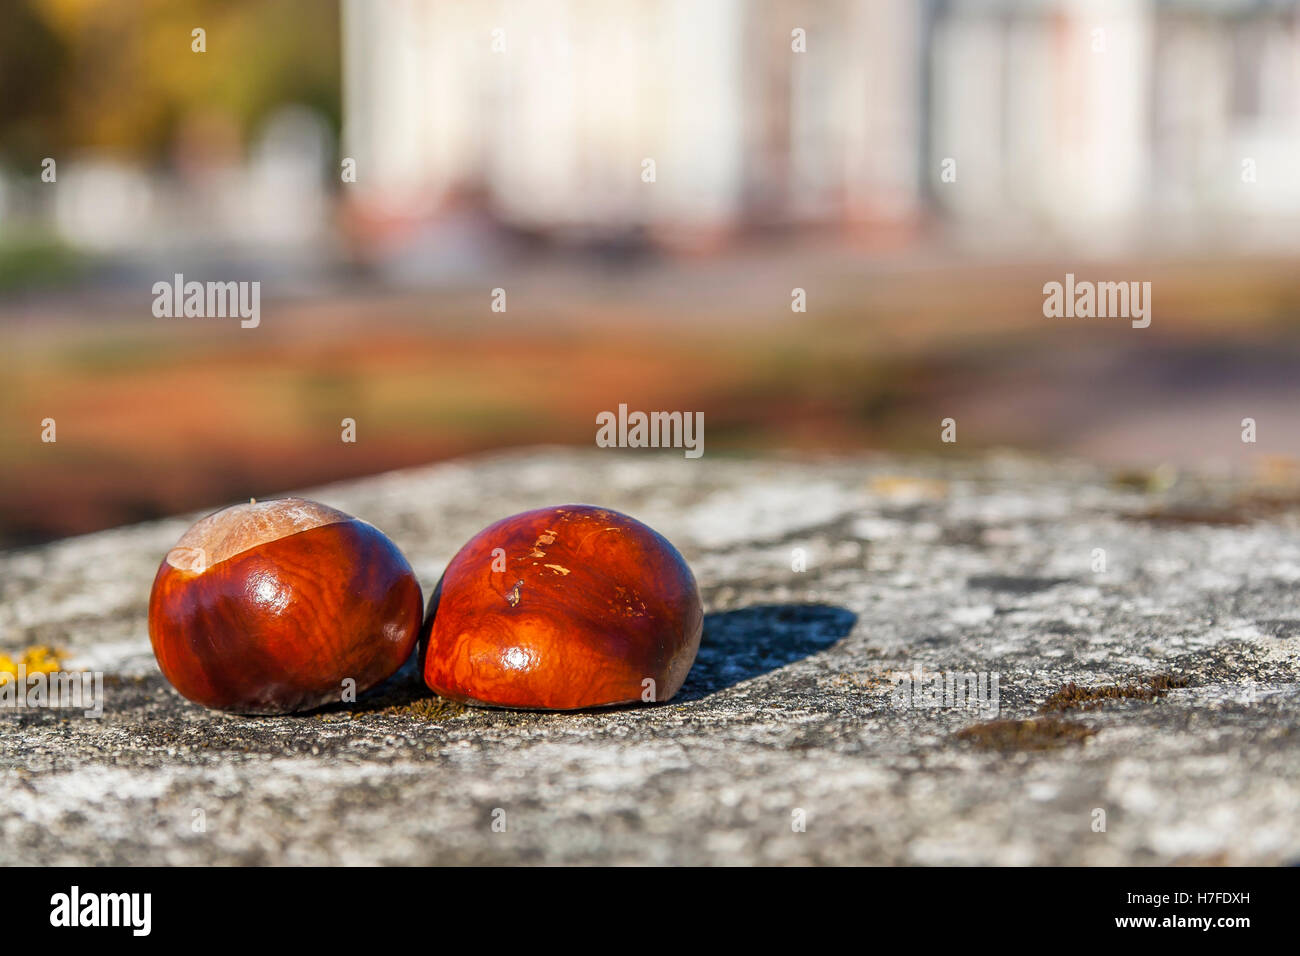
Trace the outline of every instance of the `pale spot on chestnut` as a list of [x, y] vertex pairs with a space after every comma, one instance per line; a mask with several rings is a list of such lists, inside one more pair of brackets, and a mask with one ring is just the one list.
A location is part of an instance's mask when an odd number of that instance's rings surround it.
[[310, 500], [292, 497], [259, 502], [251, 498], [249, 503], [231, 506], [206, 517], [195, 523], [168, 553], [167, 560], [175, 568], [201, 574], [212, 566], [250, 549], [287, 536], [338, 522], [355, 520], [345, 513]]

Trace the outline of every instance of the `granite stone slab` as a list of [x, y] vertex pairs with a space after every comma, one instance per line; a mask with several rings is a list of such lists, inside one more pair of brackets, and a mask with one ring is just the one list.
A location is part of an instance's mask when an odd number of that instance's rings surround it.
[[290, 718], [248, 718], [209, 712], [178, 697], [156, 670], [146, 631], [146, 601], [159, 560], [197, 514], [0, 554], [0, 652], [44, 643], [61, 649], [70, 666], [104, 673], [103, 718], [53, 710], [0, 711], [0, 863], [363, 864], [540, 863], [1120, 864], [1300, 862], [1300, 508], [1292, 491], [1220, 479], [1118, 476], [1083, 465], [1021, 458], [686, 459], [678, 452], [580, 451], [542, 448], [433, 466], [305, 492], [378, 525], [408, 554], [427, 596], [456, 549], [492, 520], [544, 504], [591, 502], [629, 512], [669, 537], [693, 566], [708, 612], [701, 654], [680, 696], [660, 705], [558, 715], [432, 706], [412, 667], [359, 702]]

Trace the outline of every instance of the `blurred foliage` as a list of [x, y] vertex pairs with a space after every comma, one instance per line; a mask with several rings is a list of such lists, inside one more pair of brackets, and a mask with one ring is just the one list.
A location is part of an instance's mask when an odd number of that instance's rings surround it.
[[0, 293], [19, 288], [53, 286], [66, 284], [81, 274], [86, 265], [86, 258], [56, 238], [28, 235], [0, 238]]
[[[317, 109], [338, 128], [340, 117], [339, 5], [316, 0], [7, 0], [0, 12], [0, 158], [20, 166], [33, 167], [45, 156], [91, 148], [145, 160], [163, 159], [188, 120], [215, 117], [236, 128], [246, 141], [266, 114], [282, 104], [300, 103]], [[206, 30], [206, 53], [191, 52], [192, 29]]]

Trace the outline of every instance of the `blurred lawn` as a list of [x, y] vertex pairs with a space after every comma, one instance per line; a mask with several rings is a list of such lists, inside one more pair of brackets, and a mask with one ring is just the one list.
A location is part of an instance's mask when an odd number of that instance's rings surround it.
[[[1247, 396], [1246, 415], [1266, 389], [1284, 407], [1295, 396], [1300, 299], [1290, 261], [1098, 267], [1093, 273], [1152, 278], [1155, 290], [1153, 327], [1134, 331], [1124, 321], [1058, 322], [1042, 318], [1041, 283], [1068, 270], [1050, 265], [993, 268], [948, 262], [925, 268], [865, 271], [850, 260], [818, 262], [808, 314], [789, 312], [790, 273], [762, 260], [735, 269], [667, 263], [625, 280], [595, 280], [580, 268], [512, 281], [509, 313], [491, 313], [482, 289], [403, 294], [354, 292], [342, 297], [280, 301], [264, 292], [262, 327], [245, 331], [229, 320], [151, 318], [145, 305], [105, 292], [0, 301], [6, 335], [0, 421], [0, 545], [9, 546], [499, 447], [545, 443], [593, 447], [596, 413], [618, 407], [705, 412], [705, 456], [782, 450], [847, 453], [874, 448], [965, 454], [1004, 443], [1056, 453], [1095, 450], [1084, 443], [1101, 428], [1159, 422], [1162, 409], [1195, 420], [1202, 397]], [[1250, 452], [1296, 454], [1295, 439], [1270, 425], [1270, 443]], [[940, 418], [959, 419], [959, 445], [938, 445]], [[1158, 434], [1138, 434], [1136, 448], [1164, 455]], [[58, 443], [40, 442], [40, 421], [57, 419]], [[1201, 448], [1172, 432], [1168, 447], [1195, 456]], [[343, 418], [357, 420], [357, 444], [339, 441]], [[1240, 416], [1229, 400], [1222, 425], [1229, 440]]]
[[55, 238], [26, 235], [0, 236], [0, 294], [66, 285], [79, 279], [89, 265], [86, 258]]

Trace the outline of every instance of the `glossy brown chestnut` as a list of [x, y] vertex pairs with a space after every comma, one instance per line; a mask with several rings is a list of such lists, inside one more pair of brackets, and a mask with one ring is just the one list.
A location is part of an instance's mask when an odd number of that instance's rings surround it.
[[276, 714], [306, 710], [344, 699], [345, 680], [354, 680], [357, 694], [394, 674], [410, 655], [419, 634], [422, 595], [412, 569], [395, 545], [374, 527], [335, 509], [304, 499], [289, 498], [232, 506], [200, 520], [186, 532], [161, 563], [150, 597], [148, 631], [162, 673], [182, 695], [204, 706], [243, 713]]
[[577, 709], [645, 700], [667, 701], [679, 691], [696, 656], [702, 634], [702, 603], [693, 575], [678, 551], [654, 530], [619, 512], [583, 505], [567, 505], [526, 512], [499, 521], [478, 534], [454, 556], [430, 602], [423, 632], [423, 672], [426, 683], [435, 693], [466, 703], [525, 709]]

